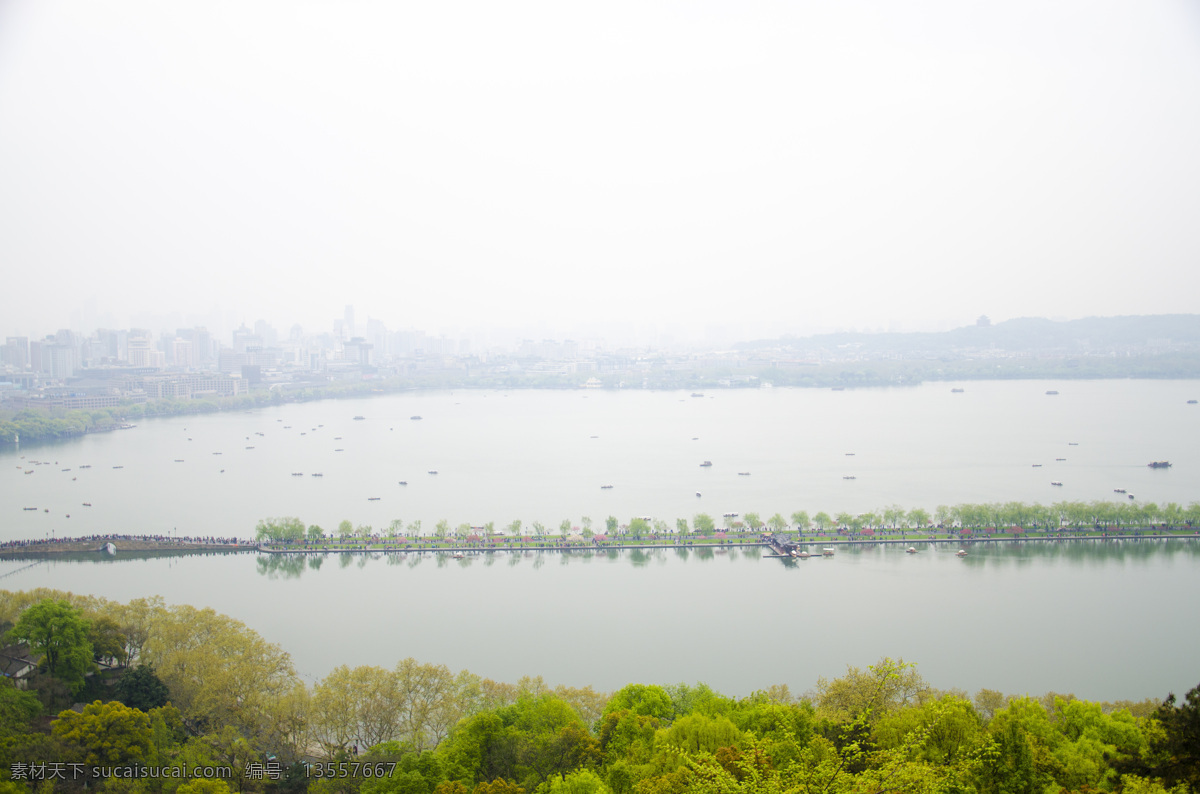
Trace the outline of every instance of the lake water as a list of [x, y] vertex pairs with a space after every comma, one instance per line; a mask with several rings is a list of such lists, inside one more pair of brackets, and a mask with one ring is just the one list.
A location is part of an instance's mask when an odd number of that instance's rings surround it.
[[[664, 392], [442, 392], [287, 406], [255, 412], [144, 421], [131, 430], [0, 453], [0, 539], [109, 532], [250, 535], [258, 518], [292, 514], [330, 529], [343, 519], [384, 527], [393, 519], [504, 524], [615, 516], [691, 517], [695, 512], [860, 511], [898, 504], [908, 508], [977, 501], [1109, 500], [1118, 486], [1144, 501], [1189, 503], [1200, 497], [1200, 407], [1185, 402], [1200, 393], [1197, 381], [972, 382], [953, 395], [948, 384], [838, 392], [780, 389], [711, 392], [703, 398]], [[232, 614], [291, 652], [304, 675], [317, 678], [339, 663], [390, 665], [407, 655], [503, 680], [540, 673], [553, 683], [615, 688], [627, 682], [703, 681], [732, 695], [783, 682], [798, 690], [886, 655], [912, 660], [935, 686], [1040, 693], [1052, 689], [1102, 699], [1160, 697], [1200, 683], [1200, 638], [1186, 618], [1200, 599], [1200, 542], [1143, 542], [982, 545], [960, 560], [949, 546], [910, 556], [897, 547], [844, 548], [833, 558], [797, 562], [761, 559], [762, 550], [621, 552], [610, 555], [502, 554], [460, 561], [425, 556], [329, 556], [288, 563], [251, 554], [39, 563], [0, 562], [4, 588], [58, 587], [122, 600], [154, 594]], [[1171, 459], [1172, 469], [1150, 470], [1147, 461]]]
[[[426, 532], [441, 518], [456, 525], [539, 521], [551, 528], [588, 516], [601, 527], [605, 516], [674, 518], [723, 513], [861, 512], [898, 504], [908, 509], [966, 502], [1114, 499], [1113, 488], [1123, 488], [1143, 501], [1188, 503], [1200, 498], [1200, 406], [1185, 403], [1200, 393], [1198, 381], [1055, 382], [972, 382], [956, 395], [947, 383], [902, 389], [821, 390], [768, 389], [709, 392], [703, 399], [679, 392], [593, 391], [436, 392], [286, 406], [258, 411], [142, 421], [135, 429], [0, 453], [1, 539], [119, 532], [252, 537], [259, 518], [291, 514], [332, 531], [342, 519], [383, 529], [394, 520], [420, 520]], [[1151, 470], [1147, 462], [1172, 460], [1172, 469]]]

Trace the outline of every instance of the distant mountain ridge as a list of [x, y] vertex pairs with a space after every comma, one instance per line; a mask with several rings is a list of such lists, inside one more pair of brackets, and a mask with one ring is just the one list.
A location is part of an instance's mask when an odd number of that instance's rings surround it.
[[738, 349], [790, 348], [798, 351], [854, 348], [862, 353], [938, 353], [950, 355], [985, 349], [1017, 353], [1092, 354], [1108, 351], [1177, 351], [1200, 347], [1200, 314], [1169, 314], [1086, 318], [1067, 321], [1055, 321], [1042, 318], [1019, 318], [994, 324], [978, 324], [941, 332], [837, 333], [744, 342], [737, 345]]

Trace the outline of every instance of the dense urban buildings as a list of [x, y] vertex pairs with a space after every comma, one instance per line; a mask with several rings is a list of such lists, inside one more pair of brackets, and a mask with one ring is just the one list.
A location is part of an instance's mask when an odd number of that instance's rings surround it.
[[202, 326], [170, 329], [62, 329], [41, 339], [7, 335], [0, 350], [0, 404], [11, 412], [33, 407], [93, 410], [149, 401], [224, 398], [266, 391], [282, 396], [304, 391], [314, 396], [326, 387], [355, 383], [390, 388], [454, 386], [589, 388], [684, 388], [782, 385], [819, 386], [905, 385], [928, 380], [1040, 377], [1195, 377], [1200, 371], [1200, 318], [1194, 315], [1094, 318], [1064, 322], [1027, 318], [993, 324], [984, 316], [972, 325], [940, 333], [843, 333], [755, 340], [720, 346], [685, 346], [665, 339], [657, 346], [609, 346], [597, 339], [522, 339], [494, 345], [485, 334], [466, 336], [432, 335], [415, 329], [391, 330], [380, 320], [356, 318], [352, 305], [324, 331], [311, 333], [296, 325], [283, 334], [263, 319], [219, 335]]

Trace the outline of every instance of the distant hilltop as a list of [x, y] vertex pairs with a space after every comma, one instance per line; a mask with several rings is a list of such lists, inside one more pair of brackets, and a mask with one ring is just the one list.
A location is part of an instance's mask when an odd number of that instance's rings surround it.
[[1087, 318], [1067, 321], [1056, 321], [1043, 318], [1020, 318], [993, 324], [982, 316], [976, 324], [943, 332], [836, 333], [745, 342], [735, 346], [740, 350], [788, 349], [801, 353], [836, 359], [876, 355], [921, 354], [960, 358], [983, 353], [993, 355], [998, 353], [1055, 355], [1154, 354], [1200, 350], [1200, 314], [1170, 314]]

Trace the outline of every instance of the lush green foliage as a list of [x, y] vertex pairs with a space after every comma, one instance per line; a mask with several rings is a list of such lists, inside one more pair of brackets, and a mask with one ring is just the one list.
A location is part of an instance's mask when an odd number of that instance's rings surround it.
[[12, 638], [27, 645], [41, 656], [41, 663], [49, 676], [59, 679], [74, 691], [81, 689], [84, 683], [84, 675], [93, 668], [93, 648], [89, 636], [91, 626], [80, 611], [65, 600], [37, 602], [24, 611], [9, 634]]
[[[586, 689], [549, 688], [538, 678], [507, 685], [407, 658], [393, 667], [339, 667], [310, 687], [299, 681], [284, 653], [241, 624], [217, 613], [143, 600], [122, 604], [43, 591], [0, 594], [0, 620], [45, 615], [49, 606], [86, 624], [107, 618], [119, 628], [133, 662], [155, 662], [160, 674], [143, 665], [127, 671], [113, 691], [127, 702], [94, 702], [79, 711], [63, 711], [43, 733], [34, 722], [40, 710], [33, 695], [0, 684], [0, 771], [19, 763], [77, 762], [86, 766], [141, 764], [174, 771], [177, 777], [121, 782], [120, 790], [134, 792], [287, 791], [450, 794], [613, 794], [903, 791], [990, 794], [1017, 792], [1164, 794], [1198, 791], [1200, 769], [1200, 687], [1159, 704], [1100, 704], [1059, 695], [1035, 699], [982, 690], [972, 701], [960, 692], [935, 690], [904, 662], [887, 660], [832, 680], [822, 679], [800, 700], [782, 686], [743, 698], [728, 698], [703, 685], [628, 685], [609, 696]], [[374, 764], [371, 775], [318, 776], [342, 763]], [[201, 780], [195, 771], [206, 766], [228, 770], [220, 781]], [[0, 791], [22, 790], [0, 779]]]

